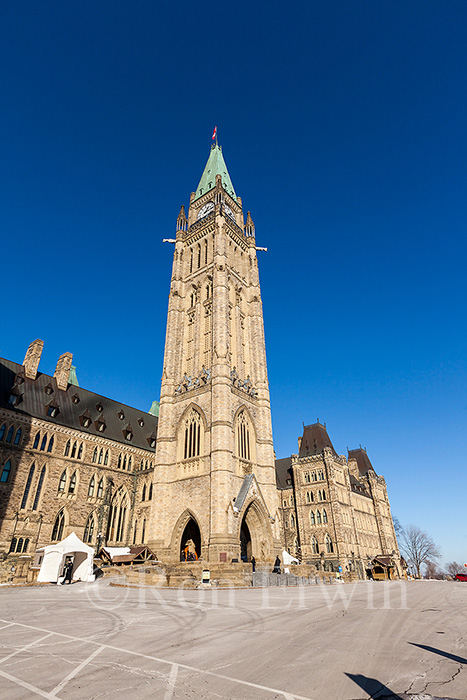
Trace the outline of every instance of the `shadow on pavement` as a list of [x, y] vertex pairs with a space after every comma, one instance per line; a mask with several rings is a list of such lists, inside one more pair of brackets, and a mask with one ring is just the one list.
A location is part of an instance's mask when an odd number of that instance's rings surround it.
[[366, 677], [360, 674], [352, 674], [346, 673], [346, 675], [359, 686], [372, 698], [376, 698], [391, 700], [402, 700], [400, 696], [396, 694], [386, 686], [376, 679]]
[[458, 663], [467, 664], [467, 659], [458, 656], [430, 646], [409, 642], [407, 643], [417, 647], [431, 652], [447, 658], [453, 660]]

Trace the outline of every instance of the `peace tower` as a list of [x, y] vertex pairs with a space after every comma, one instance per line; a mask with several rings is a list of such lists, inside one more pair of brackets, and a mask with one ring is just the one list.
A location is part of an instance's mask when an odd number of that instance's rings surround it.
[[206, 561], [219, 562], [254, 556], [258, 560], [270, 560], [280, 549], [278, 505], [263, 322], [254, 225], [249, 211], [245, 223], [241, 198], [236, 195], [218, 141], [212, 145], [207, 163], [196, 191], [191, 194], [187, 218], [183, 205], [178, 216], [169, 299], [154, 478], [154, 495], [151, 510], [149, 544], [162, 560], [177, 561], [186, 544]]

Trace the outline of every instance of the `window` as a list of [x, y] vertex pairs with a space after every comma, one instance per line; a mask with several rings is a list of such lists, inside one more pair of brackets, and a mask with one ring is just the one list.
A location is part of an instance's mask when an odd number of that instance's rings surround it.
[[98, 460], [98, 464], [101, 465], [103, 462], [104, 455], [104, 451], [103, 448], [101, 448], [99, 454]]
[[98, 451], [98, 449], [96, 446], [93, 453], [92, 462], [95, 463], [97, 462]]
[[58, 413], [58, 406], [54, 404], [49, 404], [47, 408], [47, 416], [50, 417], [56, 417]]
[[152, 500], [152, 496], [153, 486], [151, 481], [149, 488], [148, 499], [148, 500]]
[[0, 428], [0, 441], [2, 441], [5, 433], [6, 428], [6, 424], [4, 423]]
[[132, 464], [132, 455], [130, 455], [128, 459], [128, 470], [131, 470]]
[[11, 443], [13, 437], [14, 427], [12, 426], [10, 426], [6, 438], [6, 443]]
[[90, 514], [86, 522], [83, 539], [85, 543], [92, 543], [95, 523], [93, 514]]
[[20, 428], [18, 428], [18, 429], [15, 436], [14, 443], [16, 445], [18, 445], [20, 442], [22, 433], [22, 429]]
[[325, 509], [323, 509], [323, 522], [325, 525], [328, 521], [327, 513]]
[[288, 505], [286, 500], [283, 500], [283, 506], [284, 508], [288, 506], [286, 505]]
[[107, 536], [107, 540], [118, 542], [122, 542], [124, 538], [128, 505], [128, 497], [122, 486], [114, 496], [110, 511], [108, 531]]
[[311, 477], [312, 482], [316, 482], [317, 480], [316, 472], [312, 472]]
[[323, 471], [319, 471], [318, 475], [318, 479], [320, 480], [324, 480], [324, 473]]
[[311, 540], [312, 552], [314, 554], [319, 554], [319, 548], [318, 543], [316, 537], [313, 536]]
[[118, 468], [121, 468], [122, 464], [122, 455], [120, 452], [118, 459]]
[[46, 449], [47, 439], [47, 434], [44, 434], [44, 435], [41, 442], [40, 449], [42, 451], [44, 451]]
[[326, 545], [326, 549], [327, 553], [333, 553], [333, 545], [332, 540], [328, 534], [326, 534], [325, 541]]
[[134, 522], [133, 545], [137, 544], [136, 543], [137, 535], [137, 526], [138, 522], [136, 519]]
[[319, 509], [316, 514], [317, 524], [321, 524], [322, 522], [321, 513]]
[[123, 462], [123, 470], [126, 470], [127, 464], [127, 455], [124, 455]]
[[94, 496], [95, 484], [95, 476], [92, 476], [92, 477], [89, 484], [88, 493], [88, 497], [92, 497]]
[[53, 448], [54, 442], [54, 436], [51, 436], [51, 437], [48, 444], [47, 451], [49, 453], [51, 453]]
[[109, 450], [106, 450], [104, 460], [104, 465], [108, 465], [109, 455]]
[[66, 444], [64, 455], [65, 456], [69, 456], [70, 452], [71, 445], [71, 441], [69, 439]]
[[3, 467], [0, 478], [0, 483], [6, 483], [8, 482], [11, 470], [11, 460], [7, 460]]
[[103, 496], [104, 486], [104, 482], [103, 477], [99, 482], [97, 492], [97, 498], [102, 498]]
[[83, 444], [81, 441], [78, 451], [77, 459], [80, 460], [82, 459], [83, 453]]
[[310, 496], [310, 492], [306, 492], [306, 502], [309, 503], [311, 502]]
[[37, 432], [34, 440], [33, 449], [37, 449], [39, 444], [40, 438], [40, 432]]
[[185, 424], [184, 456], [185, 459], [199, 456], [200, 452], [201, 415], [194, 409], [191, 409], [186, 419]]
[[65, 522], [65, 515], [62, 509], [58, 514], [55, 521], [53, 528], [52, 535], [52, 541], [57, 541], [62, 539], [64, 526]]
[[142, 494], [142, 501], [145, 501], [146, 499], [146, 484], [143, 485]]
[[76, 440], [73, 444], [73, 446], [71, 452], [71, 458], [75, 458], [76, 456], [77, 447], [77, 443]]
[[46, 471], [46, 469], [45, 465], [44, 465], [41, 470], [37, 486], [34, 500], [32, 510], [37, 510], [42, 489]]
[[65, 491], [67, 476], [66, 470], [64, 470], [61, 476], [59, 481], [58, 492], [63, 492]]
[[310, 476], [309, 472], [305, 472], [304, 477], [305, 484], [306, 483], [310, 483]]
[[71, 477], [68, 488], [68, 494], [73, 494], [75, 493], [77, 477], [76, 476], [76, 472], [74, 472]]
[[250, 435], [249, 424], [245, 412], [241, 411], [237, 419], [237, 453], [240, 458], [250, 461], [251, 457], [250, 452]]
[[145, 539], [145, 535], [146, 519], [144, 519], [142, 524], [141, 537], [141, 542], [144, 543]]
[[315, 519], [315, 515], [313, 511], [311, 511], [310, 514], [310, 521], [311, 525], [315, 525], [316, 523]]
[[22, 553], [27, 552], [28, 547], [29, 543], [29, 538], [23, 539], [24, 538], [16, 539], [18, 538], [13, 538], [10, 545], [9, 553]]
[[294, 501], [294, 497], [292, 493], [290, 496], [290, 505], [293, 507], [295, 505]]
[[24, 509], [26, 506], [31, 485], [32, 480], [34, 475], [35, 467], [35, 463], [33, 463], [30, 468], [23, 496], [20, 507], [20, 509]]
[[291, 514], [290, 519], [291, 528], [294, 528], [295, 526], [295, 518], [293, 514]]

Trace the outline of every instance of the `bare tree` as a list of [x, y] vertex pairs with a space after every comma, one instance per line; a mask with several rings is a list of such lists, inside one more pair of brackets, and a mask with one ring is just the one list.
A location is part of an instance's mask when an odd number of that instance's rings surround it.
[[424, 578], [429, 579], [435, 579], [442, 580], [444, 576], [443, 572], [438, 566], [435, 562], [427, 560], [426, 565], [426, 569]]
[[432, 562], [441, 556], [439, 548], [434, 542], [428, 534], [415, 525], [410, 525], [403, 529], [401, 540], [402, 549], [407, 559], [415, 568], [418, 578], [420, 578], [420, 569], [422, 564], [427, 564], [428, 561]]
[[455, 577], [457, 573], [462, 573], [464, 568], [462, 565], [454, 561], [448, 563], [445, 568], [447, 574], [448, 574], [453, 577]]

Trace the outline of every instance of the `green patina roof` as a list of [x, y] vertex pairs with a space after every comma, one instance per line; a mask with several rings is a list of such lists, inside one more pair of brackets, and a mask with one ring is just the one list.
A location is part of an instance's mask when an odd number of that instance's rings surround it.
[[79, 387], [79, 385], [76, 372], [76, 366], [72, 365], [70, 369], [68, 382], [72, 385]]
[[157, 417], [159, 416], [159, 409], [160, 405], [159, 401], [153, 401], [152, 404], [151, 409], [150, 407], [149, 414], [150, 414]]
[[224, 188], [231, 197], [236, 201], [236, 196], [231, 179], [226, 166], [222, 152], [222, 148], [216, 144], [212, 144], [211, 151], [207, 163], [195, 193], [195, 200], [215, 187], [216, 175], [220, 174], [222, 177], [222, 183]]

